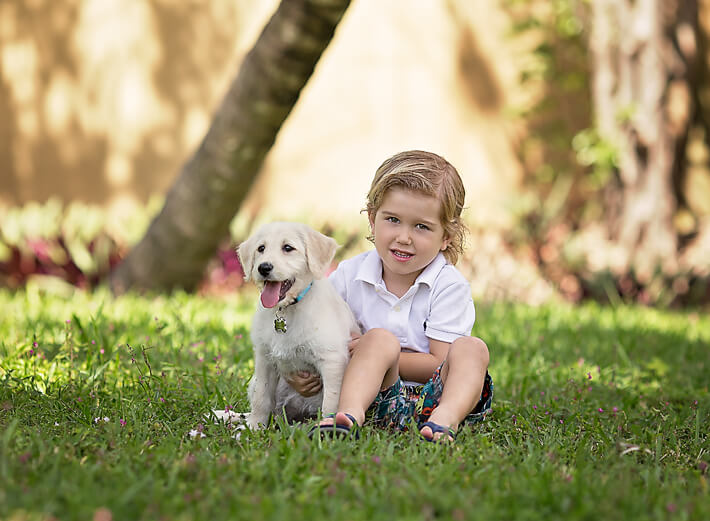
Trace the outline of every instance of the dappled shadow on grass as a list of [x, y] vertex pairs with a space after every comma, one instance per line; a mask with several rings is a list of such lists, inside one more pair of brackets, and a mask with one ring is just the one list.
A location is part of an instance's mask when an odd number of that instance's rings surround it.
[[[211, 408], [246, 407], [246, 384], [252, 370], [247, 326], [251, 311], [217, 301], [178, 297], [166, 300], [129, 299], [118, 304], [49, 302], [39, 311], [14, 302], [15, 316], [0, 320], [0, 477], [7, 486], [0, 488], [0, 518], [19, 510], [63, 518], [91, 518], [98, 508], [108, 508], [116, 519], [154, 519], [161, 516], [219, 519], [304, 519], [330, 516], [351, 519], [465, 519], [471, 511], [482, 518], [537, 519], [542, 511], [552, 518], [574, 519], [669, 518], [671, 510], [697, 520], [709, 517], [702, 466], [710, 449], [704, 428], [708, 420], [707, 366], [710, 331], [709, 319], [636, 308], [608, 309], [595, 306], [534, 308], [509, 304], [480, 306], [474, 333], [489, 343], [495, 387], [494, 411], [484, 423], [460, 429], [455, 445], [443, 446], [422, 442], [415, 431], [397, 434], [365, 426], [360, 441], [317, 443], [307, 439], [307, 426], [244, 432], [238, 440], [227, 426], [212, 423], [204, 416]], [[227, 315], [235, 311], [244, 315], [238, 320]]]
[[[496, 383], [493, 415], [489, 424], [492, 436], [505, 446], [518, 449], [530, 440], [548, 447], [565, 446], [563, 460], [575, 467], [581, 454], [602, 462], [624, 458], [636, 462], [663, 459], [666, 465], [692, 470], [707, 457], [708, 438], [703, 426], [707, 424], [710, 408], [707, 373], [710, 368], [710, 320], [697, 314], [671, 314], [644, 308], [604, 308], [591, 304], [575, 308], [552, 306], [533, 308], [500, 304], [481, 308], [474, 333], [484, 336], [491, 352], [491, 372]], [[577, 449], [570, 454], [570, 443]]]
[[535, 392], [558, 392], [575, 381], [579, 387], [607, 388], [615, 392], [636, 395], [677, 397], [708, 394], [706, 374], [710, 368], [710, 319], [696, 314], [670, 314], [643, 308], [604, 308], [591, 304], [576, 308], [551, 306], [535, 308], [501, 304], [480, 309], [474, 332], [488, 343], [491, 354], [491, 369], [497, 377], [498, 395], [508, 399], [533, 399]]

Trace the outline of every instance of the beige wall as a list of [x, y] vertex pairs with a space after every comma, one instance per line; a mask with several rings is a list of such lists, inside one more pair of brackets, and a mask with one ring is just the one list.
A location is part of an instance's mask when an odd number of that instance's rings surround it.
[[[255, 0], [1, 0], [0, 5], [0, 204], [14, 204], [56, 196], [104, 204], [124, 212], [135, 202], [145, 202], [151, 194], [164, 192], [203, 136], [211, 116], [244, 56], [277, 3]], [[274, 218], [322, 220], [357, 219], [372, 174], [384, 158], [406, 148], [424, 148], [443, 154], [458, 168], [466, 184], [471, 216], [495, 222], [506, 215], [505, 205], [518, 183], [521, 170], [514, 156], [505, 113], [515, 89], [516, 51], [506, 38], [507, 19], [489, 0], [456, 0], [437, 2], [426, 0], [354, 0], [334, 38], [278, 138], [244, 210]]]

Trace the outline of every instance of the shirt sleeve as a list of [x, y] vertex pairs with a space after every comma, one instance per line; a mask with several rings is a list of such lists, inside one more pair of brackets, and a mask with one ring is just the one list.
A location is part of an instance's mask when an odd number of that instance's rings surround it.
[[431, 303], [429, 316], [427, 319], [425, 333], [428, 338], [450, 343], [462, 336], [470, 336], [475, 320], [475, 309], [471, 293], [470, 285], [466, 282], [456, 282], [434, 293]]

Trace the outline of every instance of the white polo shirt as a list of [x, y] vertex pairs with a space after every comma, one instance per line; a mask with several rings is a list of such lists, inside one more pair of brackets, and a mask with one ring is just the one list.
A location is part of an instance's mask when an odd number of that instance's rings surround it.
[[382, 277], [382, 262], [375, 249], [341, 262], [329, 278], [334, 287], [350, 307], [363, 332], [376, 328], [384, 328], [398, 337], [402, 347], [425, 353], [429, 353], [429, 338], [450, 343], [460, 337], [470, 335], [475, 319], [475, 311], [469, 283], [453, 265], [449, 264], [441, 253], [426, 267], [403, 297], [399, 298], [388, 291]]

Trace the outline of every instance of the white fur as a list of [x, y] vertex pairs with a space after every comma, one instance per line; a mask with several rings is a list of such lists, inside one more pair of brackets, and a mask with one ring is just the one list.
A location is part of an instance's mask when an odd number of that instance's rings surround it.
[[[275, 308], [265, 308], [260, 301], [252, 322], [251, 337], [254, 348], [254, 374], [247, 391], [252, 410], [247, 420], [250, 428], [266, 425], [271, 414], [279, 414], [285, 410], [288, 419], [298, 419], [315, 415], [320, 408], [325, 415], [336, 412], [343, 375], [348, 359], [348, 342], [352, 333], [359, 332], [355, 319], [347, 305], [324, 276], [337, 248], [335, 241], [302, 224], [278, 222], [264, 225], [237, 249], [247, 280], [252, 279], [261, 288], [266, 280], [294, 280], [293, 285]], [[308, 398], [302, 397], [285, 382], [284, 375], [301, 370], [319, 373], [324, 387], [318, 395]], [[285, 318], [288, 330], [284, 333], [277, 332], [273, 324], [277, 311]], [[269, 262], [274, 268], [265, 278], [259, 271], [259, 266]], [[298, 303], [291, 303], [312, 281], [312, 287]], [[283, 250], [286, 244], [294, 249], [289, 252]]]

